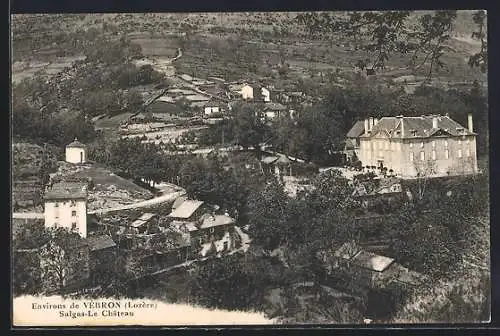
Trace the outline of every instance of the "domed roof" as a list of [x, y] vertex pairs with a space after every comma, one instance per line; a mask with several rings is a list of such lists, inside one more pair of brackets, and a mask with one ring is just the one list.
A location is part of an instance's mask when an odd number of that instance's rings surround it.
[[77, 140], [77, 138], [75, 138], [75, 140], [66, 146], [68, 149], [68, 147], [71, 148], [86, 148], [86, 146]]

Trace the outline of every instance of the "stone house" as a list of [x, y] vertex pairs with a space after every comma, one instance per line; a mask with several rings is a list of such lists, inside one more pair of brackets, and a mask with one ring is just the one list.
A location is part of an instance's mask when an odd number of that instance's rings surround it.
[[364, 121], [364, 131], [359, 137], [359, 158], [363, 166], [375, 166], [381, 169], [385, 168], [404, 178], [413, 178], [419, 176], [437, 176], [473, 174], [478, 172], [476, 146], [476, 134], [473, 130], [472, 116], [468, 115], [468, 129], [462, 126], [448, 116], [430, 115], [431, 116], [411, 117], [399, 116], [395, 117], [369, 118]]
[[55, 228], [62, 227], [74, 232], [78, 232], [83, 239], [87, 236], [87, 183], [69, 182], [60, 182], [50, 186], [45, 193], [44, 198], [44, 210], [45, 226], [49, 228]]

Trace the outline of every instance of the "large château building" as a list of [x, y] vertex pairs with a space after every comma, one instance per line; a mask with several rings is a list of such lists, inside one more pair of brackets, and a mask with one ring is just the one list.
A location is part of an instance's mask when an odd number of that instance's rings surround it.
[[403, 177], [457, 175], [477, 173], [476, 134], [473, 129], [472, 115], [468, 115], [468, 125], [466, 129], [448, 116], [432, 115], [428, 116], [412, 117], [399, 116], [395, 117], [369, 118], [364, 121], [364, 127], [359, 133], [359, 147], [354, 149], [363, 166], [386, 168]]

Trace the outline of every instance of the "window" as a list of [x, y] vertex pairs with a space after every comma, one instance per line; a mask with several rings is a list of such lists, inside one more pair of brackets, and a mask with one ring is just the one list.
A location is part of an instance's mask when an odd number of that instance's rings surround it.
[[461, 145], [462, 144], [461, 139], [458, 139], [458, 145]]
[[59, 207], [59, 203], [56, 202], [54, 205], [54, 207], [57, 207], [55, 208]]
[[445, 151], [445, 158], [448, 159], [449, 159], [449, 151], [447, 148]]
[[466, 152], [466, 156], [469, 157], [470, 157], [470, 149], [467, 149]]
[[75, 205], [76, 207], [76, 201], [75, 200], [71, 200], [70, 202], [70, 206], [74, 207]]
[[447, 147], [448, 147], [448, 140], [444, 140], [444, 146]]
[[461, 158], [462, 158], [462, 151], [460, 148], [458, 151], [458, 157]]
[[210, 233], [214, 233], [214, 228], [212, 228], [214, 227], [210, 228]]
[[421, 148], [425, 147], [424, 146], [424, 142], [421, 142]]
[[72, 222], [71, 226], [71, 230], [76, 230], [77, 224], [76, 222]]
[[385, 142], [385, 148], [386, 150], [389, 149], [389, 142]]
[[425, 153], [426, 152], [422, 151], [420, 153], [420, 160], [423, 160], [421, 161], [425, 160]]
[[72, 210], [71, 215], [73, 216], [71, 217], [76, 217], [76, 210]]
[[54, 222], [54, 228], [58, 228], [58, 222], [56, 222], [58, 221]]
[[435, 148], [436, 146], [436, 141], [434, 141], [436, 140], [432, 141], [432, 147]]
[[409, 147], [412, 148], [413, 148], [413, 144], [414, 143], [410, 142]]
[[434, 149], [432, 152], [432, 159], [435, 160], [436, 160], [436, 152]]
[[413, 161], [414, 159], [414, 153], [412, 152], [410, 152], [410, 156], [409, 157], [410, 161]]

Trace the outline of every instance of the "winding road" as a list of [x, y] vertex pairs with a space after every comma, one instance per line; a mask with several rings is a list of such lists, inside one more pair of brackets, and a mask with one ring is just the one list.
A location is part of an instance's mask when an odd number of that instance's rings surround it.
[[[162, 195], [149, 200], [141, 201], [136, 203], [125, 205], [118, 207], [101, 209], [92, 211], [88, 211], [88, 214], [99, 214], [99, 215], [118, 211], [150, 207], [156, 205], [167, 202], [173, 201], [179, 197], [185, 195], [185, 191], [179, 191], [171, 193]], [[44, 213], [24, 212], [18, 212], [13, 214], [13, 219], [44, 219]]]

